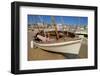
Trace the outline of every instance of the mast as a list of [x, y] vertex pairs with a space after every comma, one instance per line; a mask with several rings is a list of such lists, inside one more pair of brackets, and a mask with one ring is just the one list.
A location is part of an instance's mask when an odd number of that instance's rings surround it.
[[55, 22], [54, 16], [51, 16], [52, 23], [53, 27], [54, 25], [56, 36], [57, 41], [59, 38], [58, 30], [56, 25]]
[[[77, 27], [79, 26], [76, 25], [74, 32], [78, 31], [77, 30]], [[79, 24], [78, 25], [80, 25], [80, 20], [81, 18], [79, 16], [78, 21]]]
[[[61, 19], [63, 27], [63, 34], [64, 32], [64, 22], [62, 16]], [[68, 33], [67, 31], [67, 35], [68, 37]], [[64, 34], [64, 36], [65, 36], [65, 35]]]
[[[41, 22], [41, 24], [42, 22], [44, 26], [44, 23], [41, 17], [39, 15], [39, 18]], [[45, 27], [45, 25], [43, 28], [43, 32], [46, 37]]]
[[[61, 16], [62, 25], [64, 25], [64, 23], [63, 18]], [[64, 26], [63, 27], [63, 32], [64, 30]]]
[[35, 16], [36, 25], [38, 29], [39, 33], [40, 31], [40, 27], [39, 29], [37, 18], [36, 20], [37, 16]]

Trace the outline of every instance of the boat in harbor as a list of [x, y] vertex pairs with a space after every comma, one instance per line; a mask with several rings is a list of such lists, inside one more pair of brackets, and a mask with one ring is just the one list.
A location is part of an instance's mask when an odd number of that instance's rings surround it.
[[[43, 28], [42, 32], [38, 32], [38, 33], [34, 38], [31, 43], [32, 45], [30, 46], [34, 46], [39, 48], [45, 50], [53, 52], [66, 53], [75, 54], [79, 54], [80, 49], [83, 38], [79, 38], [78, 35], [77, 37], [75, 33], [74, 33], [76, 29], [72, 32], [69, 30], [64, 30], [64, 27], [62, 30], [58, 30], [57, 25], [56, 25], [54, 17], [52, 16], [51, 18], [52, 22], [53, 30], [49, 31], [51, 30], [46, 31], [48, 30], [45, 31], [46, 28]], [[62, 20], [62, 26], [63, 24], [63, 18]], [[38, 30], [40, 30], [39, 27]]]

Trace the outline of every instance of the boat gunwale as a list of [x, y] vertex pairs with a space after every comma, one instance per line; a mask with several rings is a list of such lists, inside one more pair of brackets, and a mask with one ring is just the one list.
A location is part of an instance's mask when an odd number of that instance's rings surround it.
[[34, 42], [33, 43], [42, 47], [43, 45], [43, 47], [50, 46], [48, 47], [52, 46], [56, 46], [67, 45], [78, 43], [82, 41], [82, 39], [78, 39], [80, 40], [69, 41], [65, 42], [53, 43], [48, 44], [44, 43], [40, 43]]

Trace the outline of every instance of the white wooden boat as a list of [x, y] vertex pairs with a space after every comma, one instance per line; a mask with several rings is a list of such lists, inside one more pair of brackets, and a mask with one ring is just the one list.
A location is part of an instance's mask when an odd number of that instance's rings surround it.
[[[66, 53], [75, 54], [79, 54], [80, 49], [82, 41], [82, 39], [78, 39], [76, 40], [72, 40], [63, 42], [49, 43], [42, 43], [34, 41], [33, 40], [31, 44], [34, 46], [34, 45], [39, 48], [50, 51], [55, 52]], [[56, 33], [56, 39], [59, 40], [59, 35], [58, 31], [59, 31], [55, 22], [55, 20], [53, 16], [51, 16], [52, 24], [54, 28], [54, 32]], [[63, 19], [61, 19], [62, 21], [62, 26], [64, 24]], [[42, 22], [41, 18], [39, 17], [41, 21]], [[44, 30], [45, 30], [45, 29], [44, 28]], [[45, 34], [45, 33], [44, 32], [44, 34]], [[41, 40], [42, 40], [42, 39], [41, 38]]]
[[75, 54], [79, 54], [80, 49], [82, 41], [82, 39], [78, 39], [80, 40], [69, 41], [65, 42], [53, 43], [38, 43], [34, 41], [33, 40], [33, 45], [34, 45], [39, 48], [50, 51], [55, 52], [66, 53]]

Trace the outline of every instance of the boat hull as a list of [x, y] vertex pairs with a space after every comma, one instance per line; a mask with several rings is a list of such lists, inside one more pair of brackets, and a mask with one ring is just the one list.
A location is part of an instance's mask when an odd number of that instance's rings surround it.
[[82, 39], [78, 40], [72, 41], [57, 43], [45, 44], [42, 44], [34, 42], [33, 43], [36, 47], [46, 50], [54, 52], [66, 53], [75, 54], [79, 54], [80, 49], [81, 45]]

